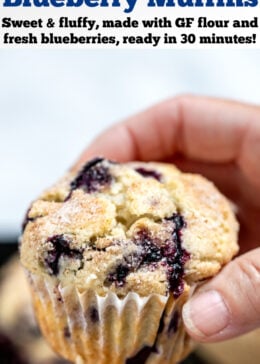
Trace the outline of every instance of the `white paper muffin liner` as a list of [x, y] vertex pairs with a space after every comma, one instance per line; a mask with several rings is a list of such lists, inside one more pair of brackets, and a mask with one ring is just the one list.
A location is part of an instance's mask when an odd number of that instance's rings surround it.
[[182, 295], [177, 299], [156, 294], [152, 294], [147, 297], [141, 297], [137, 294], [132, 292], [122, 299], [111, 292], [104, 297], [98, 296], [92, 289], [80, 293], [73, 285], [64, 287], [52, 280], [29, 273], [37, 319], [44, 334], [51, 346], [63, 357], [77, 364], [139, 364], [174, 364], [183, 358], [190, 350], [190, 340], [185, 332], [181, 317], [182, 307], [188, 297], [190, 289], [187, 285]]

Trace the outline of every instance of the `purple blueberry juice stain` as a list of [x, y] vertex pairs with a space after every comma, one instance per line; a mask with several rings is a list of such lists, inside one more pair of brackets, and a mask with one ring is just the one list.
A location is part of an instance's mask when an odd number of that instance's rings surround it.
[[138, 263], [139, 267], [143, 265], [147, 265], [151, 263], [155, 263], [161, 261], [163, 258], [160, 246], [157, 244], [159, 243], [156, 238], [152, 238], [150, 232], [145, 228], [143, 229], [138, 231], [135, 237], [134, 242], [136, 245], [140, 246], [141, 250], [138, 256], [139, 263], [138, 261]]
[[180, 214], [175, 213], [171, 217], [164, 220], [173, 224], [171, 239], [163, 243], [156, 237], [153, 237], [147, 228], [140, 229], [135, 235], [133, 241], [138, 247], [137, 251], [133, 254], [122, 258], [122, 262], [116, 267], [114, 271], [109, 274], [106, 280], [107, 285], [114, 283], [118, 287], [123, 287], [126, 282], [126, 278], [129, 273], [134, 272], [141, 268], [146, 266], [150, 269], [155, 269], [159, 263], [165, 266], [169, 287], [169, 291], [173, 293], [174, 297], [177, 298], [183, 293], [184, 285], [184, 265], [189, 258], [189, 254], [181, 245], [181, 231], [186, 225], [183, 218]]
[[115, 270], [108, 275], [106, 282], [111, 284], [114, 283], [117, 287], [121, 287], [125, 284], [125, 280], [126, 276], [130, 273], [130, 269], [127, 265], [119, 264], [115, 269]]
[[181, 247], [181, 231], [186, 225], [183, 218], [180, 214], [175, 213], [169, 218], [164, 219], [171, 222], [174, 224], [172, 235], [172, 239], [168, 241], [160, 246], [156, 240], [156, 238], [152, 238], [151, 235], [147, 229], [141, 230], [137, 233], [135, 243], [141, 246], [140, 266], [152, 263], [163, 262], [166, 266], [168, 282], [169, 282], [169, 289], [173, 294], [176, 299], [182, 294], [184, 286], [183, 275], [184, 277], [184, 265], [189, 258], [189, 254]]
[[69, 245], [69, 241], [62, 235], [55, 235], [49, 238], [45, 241], [51, 244], [51, 248], [48, 250], [47, 255], [44, 261], [50, 275], [58, 275], [59, 271], [59, 259], [60, 261], [61, 256], [64, 256], [74, 259], [82, 260], [83, 258], [82, 252], [76, 249], [71, 249]]
[[140, 246], [141, 250], [141, 251], [138, 257], [139, 259], [139, 266], [146, 264], [159, 262], [163, 257], [162, 256], [160, 246], [157, 244], [159, 243], [156, 238], [152, 238], [150, 233], [148, 229], [146, 228], [142, 228], [144, 229], [138, 231], [135, 237], [134, 242], [136, 245]]
[[151, 170], [143, 168], [144, 167], [138, 167], [140, 168], [135, 168], [135, 171], [139, 173], [141, 175], [146, 178], [148, 178], [150, 177], [155, 179], [160, 182], [161, 182], [162, 178], [162, 176], [159, 172], [155, 170]]
[[169, 323], [167, 332], [168, 332], [169, 335], [171, 335], [177, 332], [178, 327], [179, 323], [179, 315], [178, 311], [175, 311], [173, 314], [173, 315]]
[[93, 306], [94, 307], [90, 307], [88, 312], [88, 316], [89, 316], [92, 323], [95, 324], [99, 322], [99, 314], [97, 308]]
[[186, 227], [186, 223], [181, 215], [175, 212], [171, 217], [164, 219], [173, 223], [174, 223], [174, 229], [172, 233], [172, 239], [175, 246], [175, 252], [167, 253], [168, 248], [166, 248], [165, 255], [168, 255], [167, 259], [168, 269], [167, 275], [169, 283], [169, 289], [173, 294], [176, 299], [183, 293], [184, 285], [183, 276], [184, 278], [184, 266], [190, 257], [189, 253], [182, 247], [181, 236], [182, 229]]
[[165, 219], [168, 221], [171, 221], [175, 223], [175, 229], [179, 231], [183, 228], [186, 227], [186, 224], [182, 216], [178, 213], [174, 213], [171, 217]]
[[112, 182], [112, 177], [110, 173], [109, 168], [103, 165], [104, 159], [102, 158], [95, 158], [87, 163], [81, 170], [78, 174], [76, 178], [72, 181], [70, 185], [71, 191], [69, 195], [66, 200], [70, 197], [72, 191], [80, 188], [84, 190], [85, 192], [90, 193], [97, 192], [101, 190]]
[[153, 347], [145, 346], [134, 356], [126, 360], [125, 364], [144, 364], [148, 358], [153, 352], [157, 352], [155, 348]]
[[158, 330], [157, 335], [157, 336], [161, 333], [163, 332], [165, 324], [164, 325], [165, 314], [166, 316], [166, 311], [165, 308], [161, 316]]
[[118, 287], [122, 287], [126, 282], [126, 278], [129, 273], [137, 271], [141, 266], [146, 265], [150, 265], [161, 260], [162, 258], [159, 247], [154, 243], [153, 243], [151, 238], [147, 229], [144, 229], [138, 232], [134, 240], [135, 244], [140, 246], [139, 251], [131, 255], [123, 257], [121, 263], [116, 267], [114, 271], [109, 274], [106, 280], [106, 283], [114, 283]]
[[71, 337], [71, 333], [69, 328], [70, 327], [66, 326], [63, 331], [64, 336], [67, 340], [68, 339]]

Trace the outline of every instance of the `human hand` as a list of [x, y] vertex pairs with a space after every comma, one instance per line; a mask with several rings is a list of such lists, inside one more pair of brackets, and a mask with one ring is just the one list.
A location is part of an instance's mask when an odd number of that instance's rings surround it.
[[227, 265], [217, 276], [201, 287], [183, 308], [183, 318], [187, 329], [193, 338], [202, 342], [213, 342], [230, 338], [260, 327], [260, 107], [229, 101], [191, 96], [180, 96], [157, 105], [108, 129], [91, 144], [78, 161], [77, 167], [92, 156], [101, 155], [123, 162], [132, 160], [173, 162], [185, 171], [201, 173], [213, 181], [226, 196], [235, 203], [240, 224], [239, 242], [241, 255]]

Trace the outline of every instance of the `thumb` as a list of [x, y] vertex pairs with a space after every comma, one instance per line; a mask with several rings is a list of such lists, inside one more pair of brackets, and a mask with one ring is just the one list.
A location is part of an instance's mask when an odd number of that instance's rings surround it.
[[183, 312], [183, 317], [184, 323], [190, 335], [196, 340], [202, 342], [212, 342], [219, 341], [231, 338], [260, 327], [260, 247], [237, 258], [231, 262], [215, 277], [198, 290], [190, 300], [184, 305]]

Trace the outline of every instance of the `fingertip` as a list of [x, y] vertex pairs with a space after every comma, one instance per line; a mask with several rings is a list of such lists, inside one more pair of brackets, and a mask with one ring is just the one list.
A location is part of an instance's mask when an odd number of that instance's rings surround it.
[[198, 293], [193, 297], [184, 305], [182, 314], [184, 323], [189, 333], [195, 340], [203, 342], [212, 341], [216, 340], [221, 336], [221, 332], [229, 325], [230, 319], [230, 315], [229, 310], [222, 297], [220, 293], [214, 290], [209, 290]]

